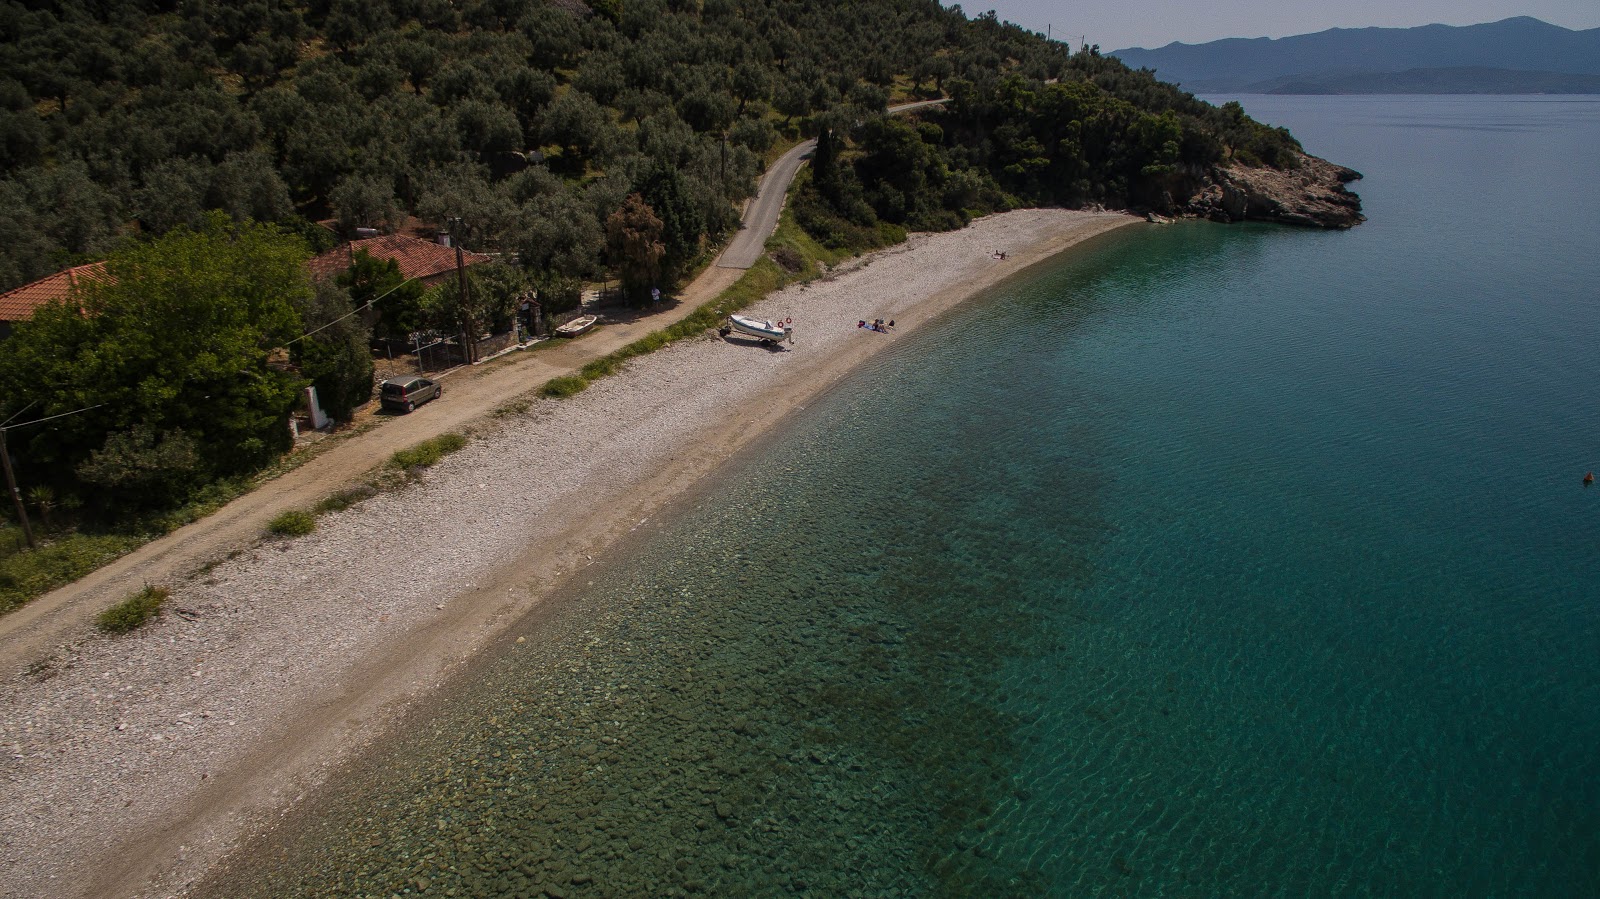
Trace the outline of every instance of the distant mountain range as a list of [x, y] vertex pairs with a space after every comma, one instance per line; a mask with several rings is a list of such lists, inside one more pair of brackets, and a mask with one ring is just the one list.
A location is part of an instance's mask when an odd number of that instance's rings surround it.
[[1156, 49], [1131, 48], [1110, 53], [1132, 67], [1154, 69], [1161, 80], [1176, 83], [1193, 92], [1306, 93], [1600, 93], [1600, 28], [1574, 31], [1526, 16], [1465, 27], [1433, 25], [1402, 29], [1392, 28], [1337, 29], [1278, 39], [1226, 39], [1198, 45], [1175, 43]]

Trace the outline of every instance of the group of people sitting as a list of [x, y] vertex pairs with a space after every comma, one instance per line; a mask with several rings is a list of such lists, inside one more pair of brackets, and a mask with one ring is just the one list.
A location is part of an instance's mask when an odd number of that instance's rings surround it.
[[1007, 259], [1007, 253], [1002, 250], [996, 250], [991, 254], [994, 259], [1003, 260]]
[[879, 318], [870, 323], [865, 320], [858, 320], [858, 328], [887, 333], [895, 324], [894, 320], [890, 320], [886, 323], [883, 319]]

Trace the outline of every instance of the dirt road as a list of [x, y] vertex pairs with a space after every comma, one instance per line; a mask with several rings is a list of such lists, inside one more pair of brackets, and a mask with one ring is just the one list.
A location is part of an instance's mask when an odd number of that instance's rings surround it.
[[381, 426], [347, 439], [314, 459], [239, 498], [212, 515], [188, 525], [0, 618], [0, 657], [13, 665], [27, 666], [82, 629], [95, 614], [146, 584], [164, 583], [182, 577], [256, 540], [273, 517], [289, 509], [307, 508], [343, 486], [355, 482], [392, 453], [438, 434], [464, 429], [507, 402], [624, 345], [678, 321], [737, 281], [742, 270], [712, 266], [685, 288], [667, 310], [608, 325], [561, 346], [511, 354], [487, 365], [454, 370], [442, 378], [443, 396], [406, 416], [385, 417]]
[[[344, 440], [337, 446], [222, 508], [0, 618], [0, 658], [14, 665], [29, 666], [84, 627], [95, 614], [147, 584], [159, 584], [181, 578], [257, 540], [273, 517], [287, 510], [307, 508], [342, 487], [355, 482], [392, 453], [439, 434], [461, 430], [519, 396], [650, 333], [668, 327], [729, 288], [756, 260], [776, 227], [786, 193], [813, 141], [801, 142], [766, 172], [745, 212], [741, 229], [716, 262], [682, 290], [674, 303], [661, 311], [605, 326], [567, 345], [511, 354], [484, 366], [456, 369], [442, 377], [443, 397], [406, 416], [385, 417], [381, 426]], [[935, 100], [890, 107], [891, 115], [944, 102]]]

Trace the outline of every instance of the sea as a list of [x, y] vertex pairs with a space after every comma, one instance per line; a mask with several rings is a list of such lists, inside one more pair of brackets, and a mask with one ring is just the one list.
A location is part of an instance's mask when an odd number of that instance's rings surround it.
[[1195, 222], [1123, 229], [1027, 271], [913, 333], [791, 419], [528, 620], [395, 732], [237, 857], [207, 888], [225, 896], [1600, 896], [1600, 488], [1581, 483], [1600, 455], [1600, 97], [1247, 97], [1239, 98], [1256, 119], [1289, 127], [1310, 151], [1357, 169], [1367, 222], [1348, 232]]

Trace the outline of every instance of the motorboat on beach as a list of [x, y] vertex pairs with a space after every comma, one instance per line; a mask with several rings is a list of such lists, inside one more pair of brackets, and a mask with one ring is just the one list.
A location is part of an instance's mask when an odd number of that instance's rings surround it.
[[735, 314], [728, 317], [727, 322], [719, 331], [724, 337], [736, 331], [742, 334], [760, 339], [765, 343], [774, 344], [785, 342], [792, 343], [791, 319], [776, 323]]
[[560, 337], [575, 337], [592, 329], [598, 321], [599, 316], [590, 314], [576, 318], [555, 328], [554, 335]]

